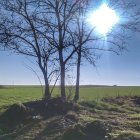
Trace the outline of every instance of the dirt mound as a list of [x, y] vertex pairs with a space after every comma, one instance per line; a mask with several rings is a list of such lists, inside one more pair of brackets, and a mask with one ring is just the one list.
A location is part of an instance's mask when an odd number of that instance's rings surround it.
[[33, 111], [31, 112], [33, 117], [34, 116], [35, 116], [39, 114], [44, 115], [45, 114], [46, 106], [46, 101], [44, 100], [38, 100], [34, 101], [31, 101], [24, 104], [26, 107], [31, 108], [29, 109]]
[[79, 120], [78, 114], [77, 113], [73, 111], [69, 111], [65, 116], [65, 119], [68, 119], [74, 122], [78, 122]]
[[110, 130], [109, 126], [104, 122], [102, 121], [96, 120], [98, 121], [94, 121], [86, 125], [85, 131], [88, 137], [88, 139], [102, 140], [106, 138], [104, 137], [107, 137], [107, 135]]
[[127, 96], [121, 97], [117, 96], [119, 97], [111, 97], [103, 98], [102, 100], [105, 102], [112, 104], [123, 105], [124, 103], [124, 101], [128, 100], [128, 97]]
[[76, 111], [80, 110], [79, 109], [79, 106], [71, 101], [63, 100], [59, 97], [55, 98], [52, 98], [46, 101], [47, 100], [41, 100], [29, 102], [24, 104], [24, 105], [33, 110], [33, 115], [35, 115], [39, 114], [43, 116], [51, 116], [56, 115], [65, 114], [69, 111], [71, 110]]
[[76, 111], [80, 110], [79, 109], [78, 105], [77, 105], [71, 101], [67, 101], [63, 100], [62, 99], [58, 97], [59, 98], [53, 98], [47, 101], [46, 104], [46, 113], [51, 115], [54, 114], [65, 114], [69, 111], [71, 110]]
[[132, 102], [136, 105], [140, 106], [140, 97], [136, 96], [132, 98]]
[[136, 106], [134, 105], [140, 106], [140, 97], [138, 96], [131, 97], [129, 96], [120, 96], [116, 97], [109, 97], [111, 98], [107, 97], [109, 98], [104, 98], [102, 99], [103, 101], [108, 103], [113, 104], [121, 105], [128, 104], [132, 106]]
[[97, 120], [98, 121], [94, 121], [89, 123], [85, 126], [78, 124], [73, 127], [69, 128], [64, 134], [62, 140], [92, 140], [90, 139], [99, 140], [103, 140], [108, 137], [107, 136], [107, 135], [110, 130], [108, 125], [101, 121]]
[[14, 104], [8, 108], [0, 117], [0, 119], [2, 122], [3, 123], [14, 124], [16, 121], [16, 123], [21, 122], [29, 118], [30, 116], [30, 111], [27, 107], [22, 104]]
[[87, 140], [87, 137], [85, 133], [84, 134], [84, 130], [83, 126], [78, 124], [79, 125], [75, 125], [75, 126], [68, 129], [64, 134], [62, 138], [62, 140]]

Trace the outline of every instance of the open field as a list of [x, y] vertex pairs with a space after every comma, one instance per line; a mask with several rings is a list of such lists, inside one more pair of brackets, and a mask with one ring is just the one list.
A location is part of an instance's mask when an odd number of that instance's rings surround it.
[[[14, 103], [22, 102], [27, 102], [33, 100], [41, 99], [43, 95], [42, 92], [41, 88], [38, 86], [17, 86], [13, 87], [9, 87], [3, 88], [5, 87], [0, 88], [0, 110], [1, 110]], [[125, 96], [140, 96], [140, 87], [101, 87], [85, 86], [81, 86], [80, 89], [80, 99], [83, 100], [99, 100], [104, 97], [108, 97]], [[55, 96], [59, 95], [60, 92], [58, 87], [56, 87], [53, 92], [53, 96]], [[68, 88], [67, 91], [68, 93]], [[73, 90], [74, 92], [74, 89]]]
[[[43, 102], [41, 100], [37, 102], [29, 102], [29, 101], [41, 99], [42, 95], [41, 88], [38, 86], [17, 86], [13, 87], [0, 87], [0, 113], [1, 111], [0, 120], [0, 139], [3, 140], [87, 140], [91, 139], [98, 140], [140, 140], [140, 87], [104, 87], [82, 86], [80, 88], [80, 92], [81, 98], [79, 103], [74, 104], [70, 102], [65, 104], [61, 104], [58, 99], [55, 103], [56, 105], [48, 111], [48, 115], [44, 109], [44, 105], [40, 106], [33, 106], [33, 103], [37, 104]], [[59, 96], [59, 89], [57, 86], [54, 91], [53, 96]], [[26, 104], [13, 104], [21, 102]], [[54, 112], [60, 110], [60, 112]], [[36, 118], [37, 115], [40, 118]], [[42, 113], [45, 111], [45, 114]]]

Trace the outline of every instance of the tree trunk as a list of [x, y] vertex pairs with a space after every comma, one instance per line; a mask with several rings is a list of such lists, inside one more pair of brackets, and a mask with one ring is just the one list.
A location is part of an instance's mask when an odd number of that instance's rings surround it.
[[48, 79], [47, 75], [44, 73], [43, 72], [45, 84], [44, 90], [45, 88], [44, 95], [44, 99], [46, 100], [50, 98], [51, 97], [50, 92]]
[[79, 98], [79, 90], [80, 76], [80, 72], [81, 58], [81, 48], [80, 46], [78, 54], [77, 67], [77, 71], [76, 82], [76, 86], [74, 99], [76, 102]]
[[64, 101], [66, 99], [65, 86], [65, 63], [63, 62], [63, 58], [61, 50], [59, 53], [60, 62], [61, 76], [60, 75], [61, 79], [61, 83], [60, 81], [61, 85], [60, 86], [61, 88], [61, 97]]
[[66, 99], [65, 88], [65, 66], [63, 66], [65, 65], [61, 66], [61, 95], [62, 99]]

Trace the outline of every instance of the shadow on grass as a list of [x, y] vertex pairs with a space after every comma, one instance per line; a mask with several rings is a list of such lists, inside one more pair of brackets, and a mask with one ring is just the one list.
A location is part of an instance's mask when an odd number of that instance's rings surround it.
[[[47, 139], [64, 140], [90, 140], [88, 139], [102, 140], [108, 137], [108, 134], [111, 130], [110, 126], [102, 119], [98, 120], [91, 121], [87, 123], [82, 123], [82, 121], [78, 124], [78, 114], [85, 110], [92, 109], [99, 110], [103, 112], [110, 112], [114, 111], [116, 116], [122, 111], [117, 107], [127, 105], [128, 107], [130, 102], [134, 105], [139, 105], [139, 98], [135, 97], [127, 98], [123, 97], [123, 98], [109, 99], [105, 99], [101, 101], [95, 102], [97, 101], [86, 101], [76, 104], [70, 101], [65, 102], [58, 98], [53, 98], [47, 102], [43, 100], [28, 102], [24, 104], [15, 104], [9, 107], [0, 117], [0, 134], [11, 133], [7, 135], [0, 136], [0, 139], [7, 140], [19, 140], [23, 137], [28, 137], [28, 139], [41, 140]], [[95, 112], [88, 112], [92, 117], [96, 115]], [[126, 101], [122, 104], [120, 104], [120, 100], [121, 102]], [[111, 123], [111, 119], [107, 122]], [[119, 140], [117, 139], [110, 139], [113, 140]], [[109, 113], [105, 115], [110, 115]], [[104, 116], [107, 117], [109, 116]]]
[[18, 131], [19, 128], [21, 128], [27, 124], [34, 122], [34, 120], [47, 119], [54, 116], [62, 115], [66, 114], [69, 110], [78, 110], [78, 108], [73, 102], [69, 101], [62, 101], [61, 98], [53, 98], [47, 101], [41, 100], [29, 102], [22, 104], [14, 104], [8, 108], [5, 112], [0, 115], [0, 134], [10, 133], [14, 131]]

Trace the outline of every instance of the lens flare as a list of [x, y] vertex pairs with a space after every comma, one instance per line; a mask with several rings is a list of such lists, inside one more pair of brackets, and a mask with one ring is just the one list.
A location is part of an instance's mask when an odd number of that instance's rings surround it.
[[119, 22], [119, 18], [114, 10], [110, 8], [107, 4], [102, 4], [101, 7], [98, 7], [100, 8], [90, 13], [87, 20], [92, 26], [94, 26], [99, 33], [102, 34], [106, 35], [113, 27], [115, 25]]

